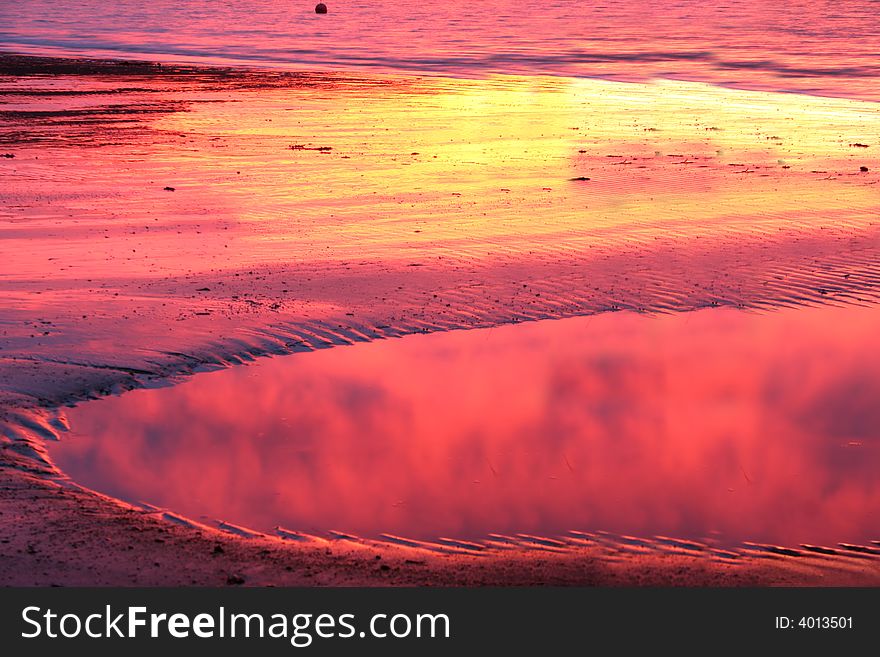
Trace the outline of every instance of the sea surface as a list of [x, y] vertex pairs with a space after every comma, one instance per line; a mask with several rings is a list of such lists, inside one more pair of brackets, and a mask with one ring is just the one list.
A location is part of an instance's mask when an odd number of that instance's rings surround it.
[[0, 3], [0, 50], [45, 54], [65, 54], [267, 66], [300, 69], [369, 70], [476, 77], [491, 73], [542, 74], [642, 80], [655, 77], [707, 81], [724, 85], [876, 99], [880, 26], [876, 0], [828, 2], [742, 0], [738, 2], [705, 2], [693, 0], [590, 2], [578, 0], [532, 3], [509, 0], [403, 2], [388, 0], [330, 0], [328, 15], [315, 15], [313, 1], [224, 0], [180, 1], [25, 0]]

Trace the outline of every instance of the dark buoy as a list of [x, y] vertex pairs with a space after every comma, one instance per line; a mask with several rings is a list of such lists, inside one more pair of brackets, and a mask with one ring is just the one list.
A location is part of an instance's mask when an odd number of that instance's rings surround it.
[[328, 9], [325, 3], [319, 3], [315, 8], [315, 13], [318, 14], [328, 14]]

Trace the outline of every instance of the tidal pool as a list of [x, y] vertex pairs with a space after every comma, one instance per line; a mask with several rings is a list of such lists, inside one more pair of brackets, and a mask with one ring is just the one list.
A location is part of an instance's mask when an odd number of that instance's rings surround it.
[[721, 309], [663, 315], [621, 313], [407, 337], [264, 360], [250, 365], [196, 376], [174, 387], [135, 391], [78, 406], [68, 413], [72, 434], [49, 449], [54, 461], [76, 482], [126, 501], [145, 502], [200, 520], [222, 520], [262, 530], [280, 527], [312, 533], [336, 530], [373, 538], [386, 533], [421, 539], [446, 537], [478, 539], [492, 533], [562, 534], [571, 530], [603, 530], [641, 536], [658, 534], [708, 540], [724, 545], [757, 540], [787, 545], [880, 540], [880, 313], [876, 307], [825, 306], [760, 313]]

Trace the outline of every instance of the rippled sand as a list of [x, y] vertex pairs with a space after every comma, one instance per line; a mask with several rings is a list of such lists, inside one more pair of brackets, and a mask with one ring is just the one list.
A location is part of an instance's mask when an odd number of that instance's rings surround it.
[[864, 553], [880, 556], [880, 490], [876, 485], [880, 459], [877, 373], [880, 361], [873, 348], [880, 325], [880, 306], [820, 307], [757, 313], [722, 308], [660, 315], [627, 312], [408, 337], [273, 359], [194, 377], [175, 386], [131, 392], [80, 405], [64, 414], [71, 432], [49, 446], [50, 459], [76, 482], [128, 502], [190, 518], [207, 525], [324, 542], [334, 537], [388, 538], [427, 549], [487, 551], [512, 541], [559, 549], [600, 540], [602, 531], [637, 538], [645, 548], [674, 543], [717, 558], [736, 558], [759, 542], [801, 553], [811, 546], [861, 545]]

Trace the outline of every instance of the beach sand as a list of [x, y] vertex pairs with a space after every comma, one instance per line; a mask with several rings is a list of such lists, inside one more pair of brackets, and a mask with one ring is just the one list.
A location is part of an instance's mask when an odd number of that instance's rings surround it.
[[242, 537], [208, 528], [185, 527], [67, 484], [45, 454], [44, 442], [58, 436], [52, 409], [257, 358], [412, 334], [617, 311], [680, 312], [719, 306], [759, 310], [833, 303], [873, 303], [880, 283], [878, 205], [880, 115], [873, 103], [671, 81], [637, 84], [591, 80], [498, 76], [482, 80], [279, 73], [3, 55], [0, 59], [0, 298], [0, 421], [4, 422], [0, 462], [0, 581], [9, 584], [224, 584], [340, 584], [877, 584], [878, 570], [870, 557], [797, 558], [771, 553], [726, 563], [676, 551], [628, 550], [623, 543], [554, 551], [517, 548], [490, 555], [431, 554], [394, 545], [342, 542], [314, 545]]

